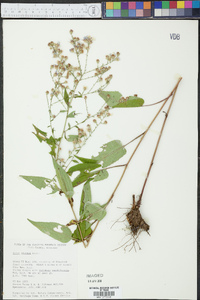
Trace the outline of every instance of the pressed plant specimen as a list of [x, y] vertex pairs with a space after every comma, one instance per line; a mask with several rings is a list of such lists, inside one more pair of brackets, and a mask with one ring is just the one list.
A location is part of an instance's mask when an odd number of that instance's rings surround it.
[[[50, 73], [53, 84], [53, 88], [46, 92], [47, 103], [49, 116], [49, 123], [46, 130], [40, 129], [34, 125], [35, 135], [40, 143], [45, 143], [49, 145], [50, 149], [49, 155], [52, 157], [52, 165], [55, 171], [55, 176], [50, 178], [35, 176], [20, 176], [35, 186], [40, 189], [47, 187], [51, 189], [51, 194], [57, 194], [66, 197], [73, 215], [73, 219], [67, 220], [65, 225], [54, 222], [41, 222], [28, 220], [37, 228], [44, 233], [61, 242], [66, 243], [72, 240], [76, 243], [83, 243], [84, 247], [87, 247], [99, 223], [106, 215], [106, 209], [113, 197], [127, 169], [130, 162], [143, 139], [154, 121], [168, 100], [174, 97], [178, 84], [167, 98], [159, 102], [163, 103], [161, 108], [145, 132], [136, 138], [124, 145], [118, 140], [113, 140], [102, 145], [97, 156], [83, 157], [80, 153], [83, 148], [87, 147], [88, 141], [95, 133], [98, 127], [106, 125], [111, 115], [111, 110], [138, 107], [143, 106], [144, 100], [136, 95], [124, 96], [118, 91], [106, 91], [113, 76], [112, 74], [107, 75], [110, 70], [113, 63], [118, 61], [120, 56], [119, 52], [113, 53], [106, 55], [104, 63], [96, 59], [94, 67], [88, 69], [88, 65], [90, 50], [94, 39], [90, 36], [86, 36], [82, 39], [74, 36], [73, 30], [70, 30], [71, 40], [71, 48], [68, 52], [76, 58], [76, 63], [70, 63], [68, 56], [64, 56], [59, 43], [51, 42], [48, 45], [52, 51], [53, 57], [57, 60], [56, 64], [52, 64], [50, 68]], [[93, 182], [105, 180], [109, 175], [109, 169], [119, 167], [123, 168], [122, 174], [110, 198], [103, 204], [99, 204], [92, 200], [92, 195], [91, 190]], [[134, 201], [132, 209], [127, 215], [127, 219], [134, 235], [138, 234], [139, 229], [149, 231], [149, 225], [143, 220], [139, 210], [143, 192], [146, 182], [146, 180], [138, 203]], [[139, 142], [125, 165], [114, 165], [118, 160], [126, 154], [126, 146], [138, 138]], [[95, 94], [99, 101], [99, 106], [95, 111], [91, 111], [89, 97], [94, 97]], [[79, 185], [82, 187], [82, 191], [81, 196], [77, 196], [76, 189]], [[81, 101], [84, 106], [80, 112], [77, 106], [77, 101]], [[79, 212], [75, 211], [74, 206], [74, 202], [79, 203]], [[135, 222], [137, 213], [138, 218], [138, 222]]]

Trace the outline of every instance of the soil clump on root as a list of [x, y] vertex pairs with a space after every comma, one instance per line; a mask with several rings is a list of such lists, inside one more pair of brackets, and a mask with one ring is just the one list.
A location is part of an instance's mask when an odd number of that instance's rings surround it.
[[134, 237], [137, 237], [141, 231], [146, 231], [149, 235], [149, 230], [150, 226], [145, 222], [141, 215], [140, 210], [140, 205], [141, 203], [140, 198], [136, 203], [135, 199], [135, 195], [133, 195], [133, 204], [131, 209], [126, 215], [127, 220], [130, 226], [131, 231]]

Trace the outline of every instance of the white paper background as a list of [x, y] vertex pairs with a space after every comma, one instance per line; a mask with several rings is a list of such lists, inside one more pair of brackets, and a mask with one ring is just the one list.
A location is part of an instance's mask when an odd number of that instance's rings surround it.
[[[196, 228], [197, 144], [197, 120], [198, 26], [197, 21], [82, 21], [78, 20], [58, 21], [19, 20], [15, 21], [3, 21], [4, 39], [4, 162], [5, 173], [4, 222], [5, 246], [7, 239], [50, 239], [28, 223], [27, 218], [37, 221], [51, 221], [65, 224], [72, 216], [65, 198], [57, 195], [51, 196], [46, 195], [46, 191], [40, 191], [20, 178], [20, 174], [50, 177], [54, 175], [51, 159], [47, 154], [48, 148], [38, 142], [33, 133], [32, 123], [44, 130], [48, 123], [48, 118], [45, 91], [51, 89], [52, 85], [49, 74], [49, 67], [54, 61], [47, 45], [51, 41], [60, 42], [67, 56], [70, 36], [68, 32], [72, 28], [77, 36], [82, 37], [89, 34], [95, 38], [90, 57], [90, 64], [95, 63], [96, 58], [103, 60], [105, 55], [115, 51], [121, 52], [121, 60], [112, 64], [112, 73], [114, 77], [109, 87], [110, 90], [118, 90], [125, 96], [137, 93], [148, 104], [165, 98], [171, 91], [175, 85], [179, 76], [183, 77], [168, 119], [151, 174], [143, 198], [142, 215], [150, 225], [150, 238], [145, 232], [140, 238], [141, 251], [124, 253], [123, 247], [116, 251], [112, 251], [123, 243], [125, 223], [118, 223], [111, 228], [112, 224], [131, 206], [132, 195], [140, 193], [156, 139], [158, 137], [159, 123], [155, 124], [131, 163], [121, 185], [108, 209], [107, 217], [102, 221], [92, 239], [89, 247], [85, 249], [80, 245], [74, 246], [79, 256], [78, 264], [79, 270], [78, 282], [79, 286], [78, 294], [80, 298], [88, 298], [88, 289], [91, 284], [87, 282], [86, 274], [103, 273], [102, 286], [120, 286], [123, 298], [196, 299]], [[139, 134], [146, 128], [158, 109], [157, 105], [152, 107], [116, 110], [106, 126], [99, 130], [89, 144], [91, 153], [97, 155], [100, 145], [113, 139], [120, 139], [124, 144]], [[122, 171], [114, 171], [107, 182], [94, 183], [92, 190], [94, 202], [104, 203], [110, 195]], [[170, 40], [170, 33], [180, 33], [180, 40]], [[128, 148], [129, 155], [134, 147], [133, 143]], [[85, 157], [88, 153], [86, 148], [81, 154]]]

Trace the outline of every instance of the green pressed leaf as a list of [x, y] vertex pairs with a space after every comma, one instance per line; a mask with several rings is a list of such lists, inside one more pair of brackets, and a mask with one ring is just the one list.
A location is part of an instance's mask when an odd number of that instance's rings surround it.
[[95, 176], [93, 181], [100, 181], [106, 179], [109, 175], [107, 171], [108, 170], [102, 170]]
[[92, 157], [98, 161], [98, 162], [103, 161], [103, 167], [106, 167], [117, 161], [123, 156], [126, 154], [126, 150], [123, 146], [120, 140], [114, 140], [105, 144], [101, 147], [103, 149], [99, 154], [97, 157]]
[[75, 111], [71, 112], [68, 116], [68, 118], [74, 118], [76, 114], [75, 115]]
[[46, 142], [49, 146], [50, 144], [51, 150], [49, 153], [54, 157], [56, 156], [56, 153], [55, 153], [57, 142], [61, 141], [60, 140], [60, 138], [57, 138], [57, 139], [52, 136], [49, 137], [51, 138], [47, 138], [46, 141]]
[[101, 165], [96, 163], [95, 164], [93, 163], [79, 163], [81, 164], [77, 164], [71, 167], [67, 172], [69, 174], [71, 174], [76, 171], [86, 171], [86, 170], [90, 171], [95, 169], [101, 167]]
[[[83, 239], [84, 239], [88, 237], [92, 232], [91, 225], [88, 221], [83, 221], [80, 223], [79, 224], [79, 228], [78, 227], [77, 225], [77, 227], [72, 235], [72, 239], [74, 239], [76, 243], [77, 242], [81, 242], [83, 237]], [[81, 231], [81, 234], [80, 235], [80, 231]], [[81, 235], [82, 234], [82, 237], [81, 239]], [[78, 229], [81, 228], [80, 229], [80, 230]]]
[[40, 133], [42, 135], [46, 137], [47, 135], [47, 133], [43, 131], [38, 128], [33, 124], [34, 129], [35, 127], [36, 133]]
[[128, 108], [133, 107], [139, 107], [143, 105], [144, 104], [144, 100], [143, 99], [136, 96], [129, 96], [129, 97], [121, 102], [114, 106], [112, 107], [117, 108], [121, 108], [119, 107], [123, 108], [130, 107]]
[[77, 95], [76, 93], [74, 96], [74, 98], [82, 98], [83, 97], [81, 93], [79, 91]]
[[52, 136], [49, 137], [51, 138], [47, 138], [46, 141], [48, 145], [56, 145], [57, 142], [61, 140], [59, 139], [61, 138], [57, 139]]
[[100, 92], [99, 93], [99, 94], [107, 104], [108, 105], [111, 107], [112, 107], [116, 106], [119, 102], [119, 101], [122, 96], [120, 92], [116, 91], [113, 92], [109, 91], [102, 91]]
[[26, 180], [39, 189], [45, 188], [47, 186], [46, 181], [50, 181], [50, 179], [44, 177], [32, 176], [27, 176], [21, 175], [19, 176]]
[[82, 172], [73, 180], [72, 185], [73, 183], [73, 187], [77, 186], [88, 180], [88, 179], [94, 177], [92, 176], [96, 175], [97, 172], [93, 172], [89, 173], [85, 172]]
[[121, 94], [122, 93], [120, 93], [116, 91], [113, 92], [109, 91], [101, 91], [99, 94], [109, 106], [114, 108], [139, 107], [143, 105], [144, 101], [143, 99], [136, 96], [130, 96], [126, 98], [123, 98]]
[[84, 185], [82, 191], [81, 200], [79, 213], [80, 217], [82, 215], [84, 211], [84, 207], [87, 202], [91, 202], [92, 200], [91, 189], [90, 185], [90, 181], [88, 180]]
[[101, 220], [105, 217], [106, 213], [106, 211], [103, 206], [97, 203], [91, 203], [87, 202], [85, 205], [84, 211], [84, 215], [85, 217], [89, 217], [89, 220], [96, 220], [100, 221]]
[[68, 105], [69, 101], [69, 96], [65, 87], [64, 93], [64, 97], [63, 98], [66, 104]]
[[62, 225], [58, 223], [52, 222], [36, 222], [29, 219], [27, 220], [36, 227], [42, 232], [59, 241], [63, 243], [66, 243], [70, 241], [72, 237], [72, 233], [70, 229], [66, 226]]
[[75, 157], [81, 161], [81, 162], [86, 163], [97, 163], [97, 160], [96, 159], [92, 159], [80, 157], [75, 155]]
[[52, 190], [52, 192], [48, 194], [55, 194], [55, 193], [60, 191], [59, 187], [55, 184], [50, 186]]
[[33, 124], [33, 126], [36, 131], [36, 133], [33, 132], [33, 134], [37, 137], [40, 142], [44, 141], [45, 140], [46, 140], [47, 133], [43, 131], [38, 128]]
[[76, 140], [78, 140], [79, 136], [77, 135], [70, 135], [67, 137], [67, 141], [72, 142]]
[[61, 166], [57, 163], [55, 159], [53, 159], [54, 168], [55, 168], [58, 181], [61, 189], [65, 194], [68, 197], [66, 198], [71, 198], [73, 195], [74, 194], [73, 187], [71, 180], [69, 176]]

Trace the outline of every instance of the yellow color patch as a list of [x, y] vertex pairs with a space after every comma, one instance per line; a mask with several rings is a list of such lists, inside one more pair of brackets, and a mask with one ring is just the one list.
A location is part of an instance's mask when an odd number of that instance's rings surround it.
[[185, 2], [183, 1], [177, 1], [177, 8], [184, 8], [184, 6]]

